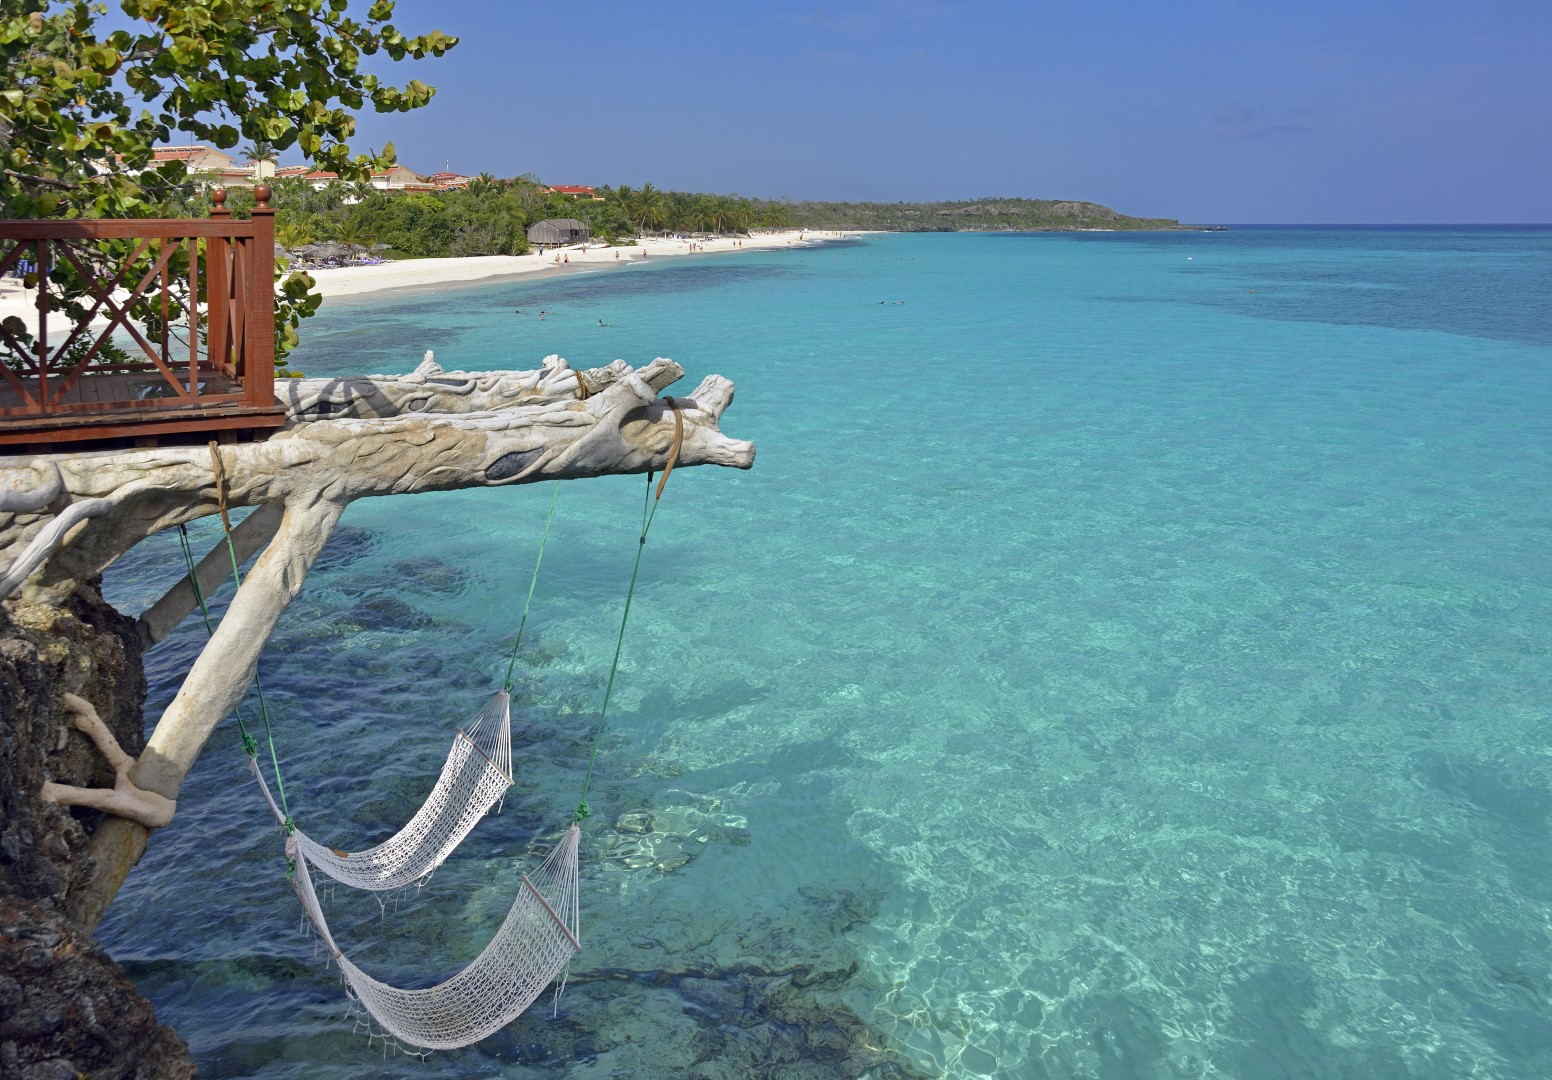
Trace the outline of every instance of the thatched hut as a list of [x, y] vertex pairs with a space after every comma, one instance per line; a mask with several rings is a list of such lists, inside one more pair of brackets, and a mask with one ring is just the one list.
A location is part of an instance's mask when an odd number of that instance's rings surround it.
[[579, 220], [570, 218], [541, 220], [530, 226], [527, 231], [527, 238], [530, 244], [547, 246], [580, 243], [588, 239], [590, 234], [589, 227]]

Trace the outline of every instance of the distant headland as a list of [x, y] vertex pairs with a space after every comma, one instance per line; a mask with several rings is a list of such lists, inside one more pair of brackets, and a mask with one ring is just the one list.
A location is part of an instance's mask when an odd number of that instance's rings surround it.
[[789, 219], [793, 224], [813, 229], [898, 232], [1017, 231], [1217, 230], [1224, 227], [1184, 224], [1176, 219], [1126, 216], [1107, 206], [1085, 201], [993, 197], [961, 201], [876, 203], [872, 202], [786, 202]]

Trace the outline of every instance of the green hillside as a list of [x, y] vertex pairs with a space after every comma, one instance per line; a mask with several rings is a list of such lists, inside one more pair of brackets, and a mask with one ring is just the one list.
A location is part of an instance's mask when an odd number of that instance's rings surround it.
[[1131, 217], [1096, 203], [1065, 200], [1008, 198], [986, 198], [969, 201], [898, 203], [795, 202], [786, 204], [792, 225], [816, 229], [900, 231], [1024, 231], [1097, 229], [1106, 230], [1158, 230], [1200, 228], [1171, 219]]

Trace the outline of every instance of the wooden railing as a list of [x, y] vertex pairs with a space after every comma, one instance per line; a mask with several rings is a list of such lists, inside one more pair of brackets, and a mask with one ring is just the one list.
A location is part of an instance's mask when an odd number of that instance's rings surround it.
[[[36, 287], [34, 319], [0, 323], [0, 443], [28, 441], [30, 431], [43, 439], [83, 439], [142, 433], [150, 423], [160, 432], [279, 426], [281, 415], [274, 396], [274, 229], [267, 185], [258, 185], [251, 221], [233, 220], [218, 188], [211, 219], [0, 221], [0, 276], [24, 265]], [[137, 240], [128, 259], [118, 264], [105, 256], [100, 240]], [[86, 312], [61, 310], [61, 285], [67, 277]]]

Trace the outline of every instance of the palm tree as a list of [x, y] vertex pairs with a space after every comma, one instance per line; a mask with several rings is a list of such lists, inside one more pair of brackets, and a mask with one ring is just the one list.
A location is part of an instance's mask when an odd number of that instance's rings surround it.
[[648, 225], [660, 226], [665, 219], [667, 211], [667, 201], [664, 193], [648, 182], [636, 193], [634, 204], [639, 229], [644, 236]]
[[300, 247], [313, 242], [315, 238], [308, 224], [303, 221], [287, 221], [283, 223], [277, 221], [275, 233], [276, 241], [281, 247], [290, 250]]
[[725, 196], [710, 196], [708, 209], [712, 227], [719, 236], [728, 220], [730, 208], [730, 202]]
[[255, 164], [254, 175], [255, 180], [272, 178], [275, 170], [272, 168], [266, 171], [256, 167], [261, 163], [266, 163], [274, 167], [278, 162], [278, 155], [272, 143], [264, 139], [255, 139], [244, 146], [241, 152], [247, 160]]
[[376, 240], [354, 215], [347, 215], [331, 227], [329, 239], [352, 248], [368, 250]]

